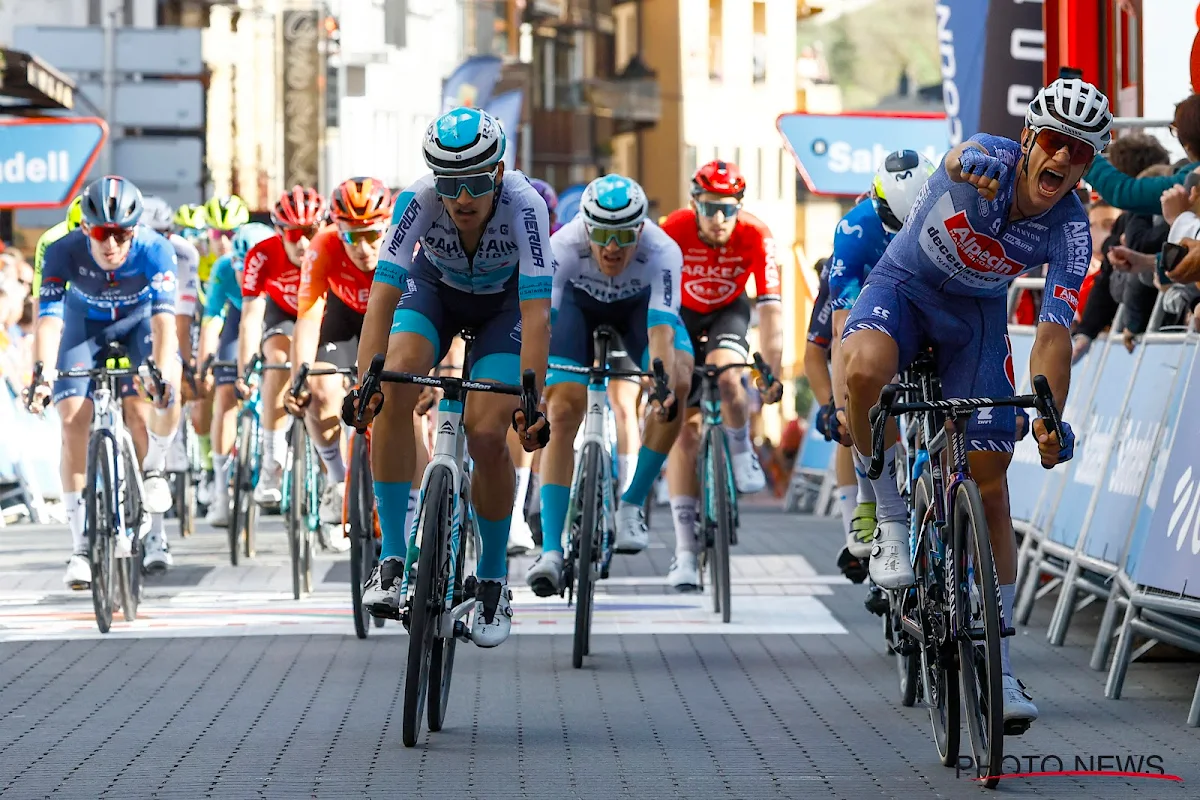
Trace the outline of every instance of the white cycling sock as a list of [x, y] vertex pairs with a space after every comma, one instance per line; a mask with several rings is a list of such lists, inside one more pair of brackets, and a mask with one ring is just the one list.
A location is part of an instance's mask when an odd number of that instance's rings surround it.
[[876, 498], [875, 489], [870, 480], [866, 476], [866, 472], [865, 468], [860, 471], [857, 451], [855, 451], [855, 468], [857, 484], [857, 503], [876, 503]]
[[857, 504], [857, 487], [854, 483], [849, 485], [843, 486], [837, 488], [837, 500], [841, 513], [843, 523], [844, 531], [848, 538], [850, 534], [851, 524]]
[[229, 482], [230, 477], [229, 472], [232, 461], [231, 455], [223, 455], [213, 454], [212, 458], [214, 471], [214, 491], [227, 495], [230, 489]]
[[618, 482], [619, 490], [618, 494], [623, 494], [628, 488], [636, 468], [637, 454], [623, 454], [617, 456], [618, 466]]
[[530, 469], [525, 467], [517, 467], [515, 471], [516, 475], [516, 484], [512, 515], [515, 518], [523, 519], [526, 495], [528, 488], [530, 477]]
[[280, 467], [284, 465], [287, 446], [288, 430], [286, 426], [278, 430], [263, 430], [263, 448], [264, 464], [273, 463]]
[[148, 446], [142, 465], [143, 472], [154, 470], [162, 471], [165, 467], [167, 454], [176, 435], [176, 430], [166, 435], [160, 435], [152, 431], [148, 431]]
[[751, 447], [749, 432], [749, 425], [748, 422], [739, 428], [732, 428], [727, 425], [722, 425], [726, 433], [731, 456], [735, 456], [750, 451]]
[[[898, 445], [894, 444], [884, 451], [884, 468], [879, 478], [870, 482], [874, 488], [876, 507], [876, 518], [879, 523], [890, 521], [903, 521], [907, 519], [908, 513], [907, 508], [899, 492], [896, 480], [896, 464]], [[870, 457], [862, 455], [855, 447], [854, 455], [857, 468], [860, 468], [865, 476], [870, 463]]]
[[86, 517], [83, 497], [81, 492], [64, 492], [62, 496], [68, 528], [71, 534], [73, 545], [73, 553], [87, 553], [87, 543], [85, 533], [85, 527]]
[[696, 528], [698, 502], [697, 498], [686, 496], [677, 496], [670, 499], [672, 515], [676, 536], [676, 553], [688, 552], [693, 553], [699, 553], [699, 545]]
[[335, 483], [343, 483], [346, 479], [346, 468], [342, 457], [339, 438], [335, 437], [334, 441], [327, 445], [317, 445], [317, 450], [320, 457], [325, 466], [329, 480]]
[[[1016, 585], [1012, 583], [999, 586], [1002, 606], [1001, 610], [1002, 624], [1006, 627], [1013, 627], [1011, 620], [1015, 616], [1014, 612]], [[1002, 637], [1001, 644], [1002, 673], [1006, 675], [1012, 674], [1009, 652], [1009, 645], [1011, 637]]]

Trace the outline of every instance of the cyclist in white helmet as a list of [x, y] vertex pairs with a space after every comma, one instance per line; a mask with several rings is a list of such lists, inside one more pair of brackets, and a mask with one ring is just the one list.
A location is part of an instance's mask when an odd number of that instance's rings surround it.
[[[1020, 142], [981, 133], [953, 148], [920, 193], [904, 227], [877, 262], [846, 323], [843, 339], [848, 395], [847, 413], [857, 464], [865, 472], [871, 456], [869, 409], [878, 401], [881, 388], [912, 361], [922, 341], [934, 344], [945, 397], [1007, 396], [1014, 393], [1012, 359], [1008, 338], [1006, 293], [1010, 282], [1023, 273], [1047, 264], [1043, 303], [1029, 364], [1030, 375], [1045, 375], [1060, 410], [1068, 397], [1072, 348], [1069, 331], [1092, 252], [1089, 220], [1074, 189], [1096, 155], [1109, 144], [1112, 119], [1107, 98], [1091, 84], [1078, 79], [1059, 79], [1039, 91], [1029, 105]], [[1006, 476], [1016, 437], [1015, 411], [996, 407], [988, 415], [975, 415], [967, 427], [971, 471], [982, 495], [1006, 623], [1011, 621], [1015, 593], [1016, 543], [1011, 521]], [[872, 580], [886, 589], [901, 589], [915, 582], [909, 546], [908, 511], [895, 485], [896, 444], [883, 453], [885, 469], [874, 485], [878, 525], [869, 565]], [[1006, 734], [1023, 733], [1039, 713], [1028, 692], [1011, 671], [1008, 636], [1001, 641]], [[1032, 425], [1043, 465], [1050, 467], [1073, 457], [1074, 435], [1064, 421], [1062, 443], [1038, 418]]]

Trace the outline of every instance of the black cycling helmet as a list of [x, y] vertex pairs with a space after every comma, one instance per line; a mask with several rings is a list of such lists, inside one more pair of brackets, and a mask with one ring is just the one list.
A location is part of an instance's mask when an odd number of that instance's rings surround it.
[[105, 176], [88, 185], [83, 192], [82, 213], [83, 220], [90, 225], [132, 228], [138, 223], [143, 211], [143, 202], [141, 193], [131, 181], [118, 176]]

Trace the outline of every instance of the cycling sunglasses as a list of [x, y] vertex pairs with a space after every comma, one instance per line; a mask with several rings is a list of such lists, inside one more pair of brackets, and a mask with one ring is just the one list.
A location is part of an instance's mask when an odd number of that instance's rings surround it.
[[307, 239], [312, 240], [319, 230], [319, 226], [314, 225], [310, 226], [290, 227], [276, 226], [281, 237], [286, 241], [293, 244], [297, 243], [302, 239]]
[[1036, 131], [1035, 140], [1039, 147], [1050, 156], [1054, 156], [1064, 147], [1068, 149], [1070, 164], [1075, 165], [1087, 164], [1097, 155], [1092, 145], [1084, 141], [1052, 129], [1044, 128]]
[[112, 225], [86, 225], [88, 235], [94, 240], [102, 243], [111, 238], [118, 244], [123, 244], [131, 240], [135, 234], [135, 228], [124, 228], [120, 226]]
[[343, 242], [347, 244], [354, 245], [360, 243], [372, 244], [378, 241], [385, 233], [385, 229], [376, 227], [371, 228], [339, 229], [339, 235]]
[[440, 196], [452, 199], [457, 198], [464, 188], [472, 198], [476, 198], [484, 196], [495, 190], [497, 170], [486, 173], [463, 175], [435, 175], [435, 189]]
[[601, 247], [606, 247], [610, 241], [615, 241], [619, 248], [623, 248], [635, 245], [639, 238], [639, 228], [623, 228], [619, 229], [587, 226], [590, 241]]
[[209, 228], [209, 237], [215, 242], [224, 239], [232, 238], [236, 231], [216, 228]]
[[707, 218], [713, 218], [719, 213], [723, 215], [726, 220], [734, 219], [742, 208], [741, 203], [732, 203], [720, 201], [715, 201], [709, 202], [696, 200], [697, 212], [700, 216]]

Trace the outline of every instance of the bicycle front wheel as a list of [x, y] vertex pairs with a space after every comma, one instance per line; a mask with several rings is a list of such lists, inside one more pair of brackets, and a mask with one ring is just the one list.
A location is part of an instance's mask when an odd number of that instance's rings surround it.
[[589, 442], [583, 447], [580, 491], [577, 496], [580, 513], [580, 522], [577, 532], [577, 563], [575, 569], [575, 618], [572, 663], [574, 668], [581, 668], [584, 657], [590, 649], [590, 630], [598, 554], [597, 543], [601, 534], [599, 527], [602, 519], [603, 497], [600, 483], [604, 461], [600, 445], [596, 442]]
[[[444, 724], [450, 689], [457, 638], [451, 635], [434, 638], [432, 645], [428, 702], [428, 724], [430, 732], [440, 731]], [[455, 558], [453, 593], [448, 605], [452, 609], [464, 600], [464, 582], [467, 542], [473, 540], [475, 535], [473, 517], [469, 504], [470, 500], [469, 480], [464, 477], [458, 500], [462, 513], [462, 523], [458, 536]]]
[[[920, 680], [920, 659], [915, 649], [917, 643], [910, 641], [903, 629], [902, 619], [912, 608], [918, 595], [914, 588], [890, 593], [891, 605], [888, 612], [895, 657], [902, 706], [911, 707], [916, 703]], [[925, 519], [930, 508], [934, 491], [931, 478], [926, 472], [912, 490], [912, 518], [919, 526], [932, 525], [932, 521], [926, 523]], [[926, 566], [922, 552], [918, 551], [917, 573], [919, 582], [923, 581], [926, 573]], [[934, 531], [925, 531], [921, 541], [927, 541]]]
[[293, 598], [298, 601], [302, 596], [303, 581], [302, 569], [303, 565], [302, 543], [307, 525], [306, 503], [308, 460], [308, 443], [303, 423], [294, 420], [290, 434], [291, 461], [288, 480], [287, 515], [286, 521], [293, 588]]
[[369, 455], [365, 435], [355, 433], [351, 442], [347, 511], [350, 539], [350, 563], [352, 602], [356, 636], [360, 639], [367, 638], [371, 624], [369, 611], [362, 602], [364, 583], [374, 569], [375, 559], [373, 507], [374, 501], [370, 474]]
[[713, 558], [715, 605], [719, 605], [723, 624], [731, 621], [731, 583], [730, 546], [734, 536], [734, 512], [731, 485], [732, 476], [728, 462], [728, 452], [721, 434], [714, 428], [710, 428], [708, 434], [709, 440], [706, 449], [710, 460], [711, 468], [707, 476], [712, 497], [714, 524]]
[[972, 480], [959, 484], [955, 493], [953, 509], [955, 601], [962, 698], [977, 774], [987, 788], [995, 788], [1003, 771], [1003, 739], [1004, 735], [1001, 645], [1001, 617], [998, 585], [987, 524], [978, 487]]
[[116, 527], [116, 489], [114, 481], [111, 440], [103, 434], [94, 434], [89, 444], [86, 479], [87, 497], [85, 526], [91, 572], [91, 590], [96, 621], [100, 633], [108, 633], [112, 624], [114, 591], [113, 575], [114, 569], [114, 538], [117, 534]]
[[409, 627], [409, 644], [405, 679], [402, 730], [403, 743], [407, 747], [415, 746], [420, 731], [429, 682], [430, 665], [434, 638], [437, 634], [437, 625], [444, 603], [446, 583], [441, 573], [443, 565], [439, 556], [446, 552], [452, 521], [451, 505], [454, 479], [446, 466], [437, 466], [431, 473], [426, 487], [420, 512], [421, 532], [415, 588], [408, 611]]

